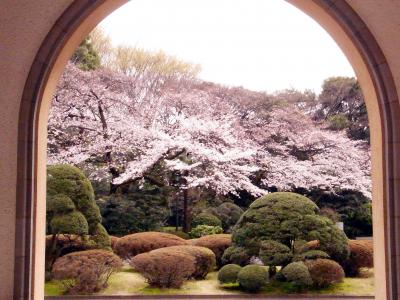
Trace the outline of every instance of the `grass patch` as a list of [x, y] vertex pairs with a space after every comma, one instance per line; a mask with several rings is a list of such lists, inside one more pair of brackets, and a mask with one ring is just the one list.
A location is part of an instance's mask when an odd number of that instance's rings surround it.
[[51, 280], [53, 281], [46, 282], [45, 285], [45, 295], [48, 296], [59, 296], [63, 295], [64, 291], [64, 289], [60, 282], [56, 280]]
[[[180, 289], [162, 289], [150, 287], [142, 276], [133, 270], [129, 265], [125, 265], [120, 272], [115, 273], [110, 277], [107, 288], [100, 292], [99, 295], [211, 295], [240, 294], [244, 293], [237, 284], [228, 284], [220, 285], [217, 278], [218, 272], [210, 272], [204, 280], [190, 280], [184, 283]], [[368, 270], [363, 272], [361, 278], [345, 278], [342, 283], [335, 284], [326, 289], [312, 289], [301, 293], [306, 294], [320, 294], [343, 295], [353, 295], [351, 296], [364, 295], [368, 296], [374, 294], [374, 283], [373, 270]], [[275, 295], [296, 294], [296, 291], [290, 283], [274, 281], [266, 285], [258, 294], [271, 295]], [[45, 295], [50, 296], [57, 296], [62, 295], [63, 291], [62, 286], [59, 281], [50, 281], [45, 284]]]

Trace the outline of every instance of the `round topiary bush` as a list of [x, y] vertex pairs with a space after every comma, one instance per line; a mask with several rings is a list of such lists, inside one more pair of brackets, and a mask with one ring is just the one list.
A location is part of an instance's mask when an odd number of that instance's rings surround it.
[[222, 261], [221, 260], [225, 250], [232, 244], [231, 238], [231, 234], [213, 234], [215, 235], [210, 235], [201, 237], [193, 241], [192, 240], [192, 245], [203, 247], [205, 247], [211, 250], [215, 254], [217, 266], [219, 269], [222, 265]]
[[308, 260], [304, 262], [308, 269], [310, 273], [313, 282], [316, 287], [321, 288], [326, 287], [334, 283], [338, 283], [342, 281], [345, 275], [342, 267], [336, 262], [332, 260], [328, 259], [317, 259], [315, 260]]
[[266, 240], [261, 242], [259, 257], [265, 265], [270, 266], [286, 266], [292, 259], [292, 254], [290, 248], [283, 244], [276, 241], [270, 240]]
[[310, 273], [306, 265], [302, 262], [294, 262], [289, 264], [284, 268], [282, 269], [281, 273], [285, 278], [288, 282], [290, 282], [294, 285], [299, 288], [303, 288], [309, 286], [311, 286], [313, 283]]
[[196, 279], [204, 279], [208, 273], [214, 269], [216, 265], [216, 261], [215, 254], [209, 249], [204, 247], [194, 246], [184, 245], [186, 246], [172, 246], [163, 249], [168, 249], [168, 251], [181, 251], [194, 257], [195, 261], [195, 268], [194, 273], [190, 276]]
[[373, 245], [372, 240], [349, 240], [348, 242], [350, 250], [350, 255], [348, 260], [343, 264], [346, 276], [355, 277], [359, 275], [360, 268], [372, 268], [374, 264], [373, 259]]
[[223, 284], [228, 283], [235, 283], [237, 282], [238, 274], [242, 268], [239, 265], [235, 264], [227, 264], [220, 269], [218, 273], [218, 278], [219, 282]]
[[249, 292], [256, 292], [262, 288], [266, 283], [268, 279], [268, 275], [267, 268], [262, 266], [256, 265], [247, 265], [240, 270], [238, 274], [238, 280], [240, 287]]
[[221, 264], [224, 265], [232, 263], [230, 264], [236, 264], [242, 266], [244, 266], [248, 264], [250, 260], [251, 256], [248, 254], [246, 249], [242, 247], [230, 246], [225, 250], [223, 255], [221, 259]]
[[196, 260], [193, 255], [175, 248], [165, 247], [167, 248], [161, 248], [137, 255], [130, 260], [131, 266], [143, 276], [151, 286], [162, 288], [178, 288], [182, 285], [184, 281], [192, 277], [196, 270]]
[[335, 226], [332, 221], [317, 214], [318, 208], [314, 202], [307, 198], [299, 194], [284, 192], [278, 192], [266, 195], [254, 201], [236, 224], [232, 232], [232, 239], [235, 246], [246, 248], [251, 256], [258, 256], [260, 249], [262, 240], [273, 240], [282, 243], [290, 248], [295, 240], [319, 240], [321, 245], [321, 250], [327, 252], [331, 257], [340, 261], [347, 259], [349, 253], [347, 243], [347, 236]]
[[97, 292], [106, 287], [110, 275], [122, 266], [122, 262], [120, 258], [111, 252], [103, 250], [86, 250], [88, 251], [75, 252], [68, 254], [57, 259], [52, 268], [52, 278], [62, 281], [68, 294], [89, 294]]
[[189, 243], [185, 240], [175, 235], [166, 233], [156, 232], [142, 232], [129, 235], [122, 237], [116, 242], [115, 249], [115, 253], [124, 259], [128, 259], [138, 254], [165, 247], [181, 245], [188, 245]]
[[215, 234], [219, 234], [223, 233], [223, 231], [221, 227], [217, 226], [201, 225], [199, 225], [195, 227], [189, 232], [189, 236], [192, 238], [199, 238], [203, 236]]
[[316, 259], [321, 258], [326, 259], [330, 259], [330, 257], [326, 252], [319, 250], [310, 250], [305, 252], [304, 252], [295, 256], [293, 260], [296, 261], [302, 261]]
[[194, 228], [200, 225], [217, 226], [221, 227], [222, 229], [222, 224], [221, 220], [217, 217], [209, 213], [200, 213], [194, 217], [192, 223], [192, 227]]

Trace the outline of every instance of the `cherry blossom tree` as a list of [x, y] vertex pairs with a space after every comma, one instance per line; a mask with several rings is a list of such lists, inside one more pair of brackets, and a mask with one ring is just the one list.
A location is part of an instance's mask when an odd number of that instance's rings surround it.
[[[230, 88], [185, 77], [165, 77], [158, 75], [160, 82], [155, 89], [148, 88], [146, 74], [136, 76], [103, 68], [85, 73], [69, 63], [62, 77], [55, 95], [49, 118], [49, 132], [48, 155], [50, 164], [62, 162], [85, 166], [92, 179], [109, 178], [112, 192], [122, 185], [141, 180], [149, 174], [154, 166], [162, 161], [167, 169], [179, 172], [183, 179], [181, 189], [203, 187], [214, 190], [219, 194], [236, 193], [243, 189], [255, 196], [264, 195], [271, 186], [284, 190], [297, 187], [353, 188], [361, 191], [370, 197], [370, 161], [368, 145], [364, 142], [349, 140], [343, 132], [330, 132], [324, 122], [317, 123], [298, 105], [278, 102], [274, 95], [249, 91], [242, 88]], [[257, 183], [253, 178], [256, 173], [262, 173], [262, 179]]]

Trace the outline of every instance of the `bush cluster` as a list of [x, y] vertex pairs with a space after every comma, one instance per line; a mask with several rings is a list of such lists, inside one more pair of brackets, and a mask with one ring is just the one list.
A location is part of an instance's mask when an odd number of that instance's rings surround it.
[[87, 294], [97, 292], [106, 286], [110, 275], [121, 267], [122, 263], [121, 259], [110, 251], [100, 250], [89, 250], [85, 251], [71, 253], [57, 259], [52, 268], [52, 278], [62, 281], [68, 294]]
[[222, 265], [222, 257], [226, 249], [231, 246], [232, 243], [230, 234], [216, 234], [212, 235], [204, 236], [194, 240], [191, 240], [191, 243], [196, 246], [205, 247], [211, 250], [215, 254], [217, 266], [219, 269]]
[[192, 238], [199, 238], [203, 236], [223, 233], [223, 231], [221, 227], [219, 226], [199, 225], [195, 227], [189, 232], [189, 236]]
[[203, 279], [215, 266], [215, 256], [212, 251], [204, 247], [190, 246], [173, 246], [169, 247], [161, 248], [137, 255], [130, 260], [130, 264], [140, 273], [144, 276], [150, 285], [161, 288], [177, 288], [181, 286], [184, 281], [190, 278]]
[[236, 264], [227, 264], [220, 269], [218, 273], [218, 278], [219, 282], [223, 284], [230, 283], [236, 283], [238, 279], [238, 274], [242, 268], [242, 267]]
[[115, 249], [115, 253], [124, 259], [128, 259], [136, 255], [160, 248], [172, 246], [184, 245], [188, 245], [187, 241], [175, 235], [166, 233], [156, 232], [142, 232], [129, 235], [122, 237], [116, 242]]
[[245, 248], [250, 256], [258, 256], [260, 251], [261, 244], [263, 240], [273, 240], [292, 248], [293, 241], [300, 240], [319, 240], [321, 249], [329, 254], [331, 258], [337, 261], [342, 261], [346, 260], [349, 254], [346, 235], [339, 229], [335, 225], [330, 219], [317, 214], [319, 208], [309, 199], [296, 193], [279, 192], [271, 193], [254, 201], [236, 224], [232, 232], [232, 239], [235, 246]]

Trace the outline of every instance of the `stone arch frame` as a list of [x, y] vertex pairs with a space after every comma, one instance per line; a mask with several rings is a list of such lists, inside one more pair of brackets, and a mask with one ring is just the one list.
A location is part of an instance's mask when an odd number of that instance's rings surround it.
[[[286, 0], [308, 14], [331, 34], [350, 60], [360, 81], [366, 99], [372, 133], [373, 191], [374, 244], [375, 250], [376, 276], [380, 284], [376, 286], [376, 299], [398, 299], [400, 282], [397, 272], [400, 267], [400, 237], [399, 233], [400, 217], [400, 162], [397, 158], [400, 150], [400, 106], [397, 92], [389, 66], [377, 42], [362, 20], [345, 0]], [[128, 0], [75, 0], [64, 12], [47, 35], [40, 48], [31, 67], [22, 97], [19, 117], [18, 140], [17, 190], [14, 287], [14, 299], [39, 299], [43, 297], [44, 223], [45, 201], [39, 201], [45, 194], [45, 154], [47, 114], [52, 93], [68, 58], [85, 35], [101, 20], [114, 10], [124, 4]]]

